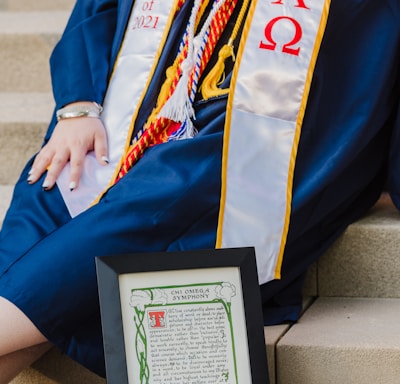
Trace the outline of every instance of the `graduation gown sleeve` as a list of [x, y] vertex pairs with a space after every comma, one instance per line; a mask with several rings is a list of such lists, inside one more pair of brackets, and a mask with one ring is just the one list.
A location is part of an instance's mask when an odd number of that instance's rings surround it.
[[118, 0], [78, 0], [75, 5], [62, 37], [56, 46], [50, 58], [50, 65], [54, 98], [58, 108], [75, 101], [94, 101], [101, 103], [104, 97], [110, 70], [110, 59], [118, 12]]

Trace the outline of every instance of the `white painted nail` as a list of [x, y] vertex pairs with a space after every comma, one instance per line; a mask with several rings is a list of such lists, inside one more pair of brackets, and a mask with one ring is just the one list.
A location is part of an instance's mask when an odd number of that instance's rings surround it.
[[69, 186], [70, 191], [73, 191], [76, 187], [76, 181], [75, 183], [74, 181], [70, 183]]
[[109, 164], [109, 160], [108, 157], [104, 156], [103, 155], [101, 159], [106, 163]]
[[45, 180], [42, 185], [42, 188], [45, 190], [47, 190], [50, 185], [50, 183], [46, 180]]

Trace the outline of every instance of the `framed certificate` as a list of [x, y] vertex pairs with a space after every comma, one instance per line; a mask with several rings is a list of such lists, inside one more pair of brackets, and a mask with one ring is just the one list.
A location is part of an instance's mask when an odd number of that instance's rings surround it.
[[107, 377], [108, 384], [163, 384], [167, 383], [182, 384], [205, 384], [224, 383], [235, 384], [268, 384], [268, 374], [261, 305], [254, 249], [250, 248], [224, 249], [131, 254], [101, 257], [96, 259]]

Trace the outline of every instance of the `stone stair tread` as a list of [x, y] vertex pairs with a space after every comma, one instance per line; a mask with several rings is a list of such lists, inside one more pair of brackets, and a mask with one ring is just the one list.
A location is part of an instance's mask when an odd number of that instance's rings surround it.
[[3, 92], [51, 92], [49, 62], [49, 58], [54, 47], [61, 35], [67, 22], [69, 15], [69, 11], [44, 11], [22, 12], [0, 11], [0, 50], [2, 53], [2, 60], [0, 60], [0, 90]]
[[61, 33], [64, 29], [70, 14], [70, 11], [64, 10], [55, 10], [51, 11], [26, 11], [22, 12], [8, 11], [0, 11], [0, 34], [3, 39], [5, 35], [47, 34]]
[[10, 202], [12, 196], [13, 186], [9, 185], [0, 185], [0, 227]]
[[33, 10], [57, 10], [61, 9], [68, 10], [72, 9], [73, 5], [75, 1], [73, 0], [39, 0], [41, 1], [35, 0], [0, 0], [0, 10], [24, 11]]
[[380, 298], [365, 298], [319, 297], [314, 302], [304, 313], [301, 319], [291, 327], [278, 344], [278, 349], [287, 345], [307, 347], [352, 348], [370, 348], [395, 349], [400, 352], [400, 324], [398, 320], [400, 316], [400, 299]]
[[13, 380], [12, 380], [10, 384], [55, 384], [59, 383], [66, 384], [105, 384], [106, 380], [98, 376], [75, 362], [68, 357], [61, 354], [58, 350], [54, 348], [47, 353], [30, 367], [26, 369]]
[[[400, 383], [400, 368], [398, 364], [400, 340], [400, 325], [397, 320], [400, 313], [400, 299], [331, 298], [318, 298], [296, 324], [265, 327], [265, 334], [270, 374], [270, 383], [289, 384], [335, 384], [340, 383], [353, 384]], [[71, 384], [79, 384], [83, 382], [90, 384], [104, 384], [104, 380], [88, 371], [54, 349], [32, 366], [20, 374], [11, 384], [50, 384], [54, 383]]]
[[16, 182], [22, 169], [26, 162], [41, 146], [44, 134], [48, 126], [54, 106], [54, 102], [50, 92], [0, 92], [0, 146], [2, 149], [0, 152], [0, 184], [12, 184]]
[[393, 204], [388, 194], [384, 193], [378, 202], [366, 216], [349, 226], [345, 232], [317, 262], [317, 296], [377, 297], [400, 298], [400, 264], [398, 260], [400, 245], [400, 214]]
[[[83, 384], [105, 384], [106, 380], [94, 374], [62, 354], [57, 349], [53, 349], [45, 355], [30, 367], [26, 369], [9, 384]], [[270, 378], [270, 384], [275, 383], [275, 346], [282, 336], [291, 326], [287, 324], [265, 327], [265, 333], [266, 345], [268, 356], [268, 362]]]
[[386, 383], [391, 384], [400, 383], [400, 367], [398, 363], [400, 356], [400, 324], [398, 320], [400, 313], [400, 299], [342, 298], [318, 298], [310, 308], [303, 314], [302, 318], [285, 333], [277, 344], [276, 350], [277, 380], [280, 384], [292, 383], [301, 384], [359, 383], [366, 384]]
[[283, 324], [279, 325], [268, 326], [264, 327], [264, 335], [266, 344], [267, 358], [268, 367], [270, 383], [268, 384], [274, 384], [276, 381], [276, 346], [279, 341], [283, 336], [290, 328], [290, 324]]
[[0, 92], [0, 125], [8, 123], [28, 123], [39, 122], [48, 124], [50, 120], [52, 111], [54, 107], [54, 101], [50, 92], [31, 92], [27, 93], [17, 92]]

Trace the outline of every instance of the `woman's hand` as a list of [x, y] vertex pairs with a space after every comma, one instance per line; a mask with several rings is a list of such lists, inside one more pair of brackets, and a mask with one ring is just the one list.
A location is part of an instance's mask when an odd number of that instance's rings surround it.
[[41, 149], [35, 159], [28, 178], [29, 183], [35, 183], [47, 169], [47, 174], [42, 186], [46, 190], [51, 189], [54, 185], [59, 175], [67, 163], [70, 162], [71, 171], [70, 174], [70, 189], [72, 190], [78, 187], [83, 168], [84, 160], [88, 152], [94, 151], [97, 159], [100, 164], [105, 165], [108, 163], [108, 152], [106, 132], [101, 119], [90, 117], [78, 117], [60, 120], [57, 124], [48, 143]]

